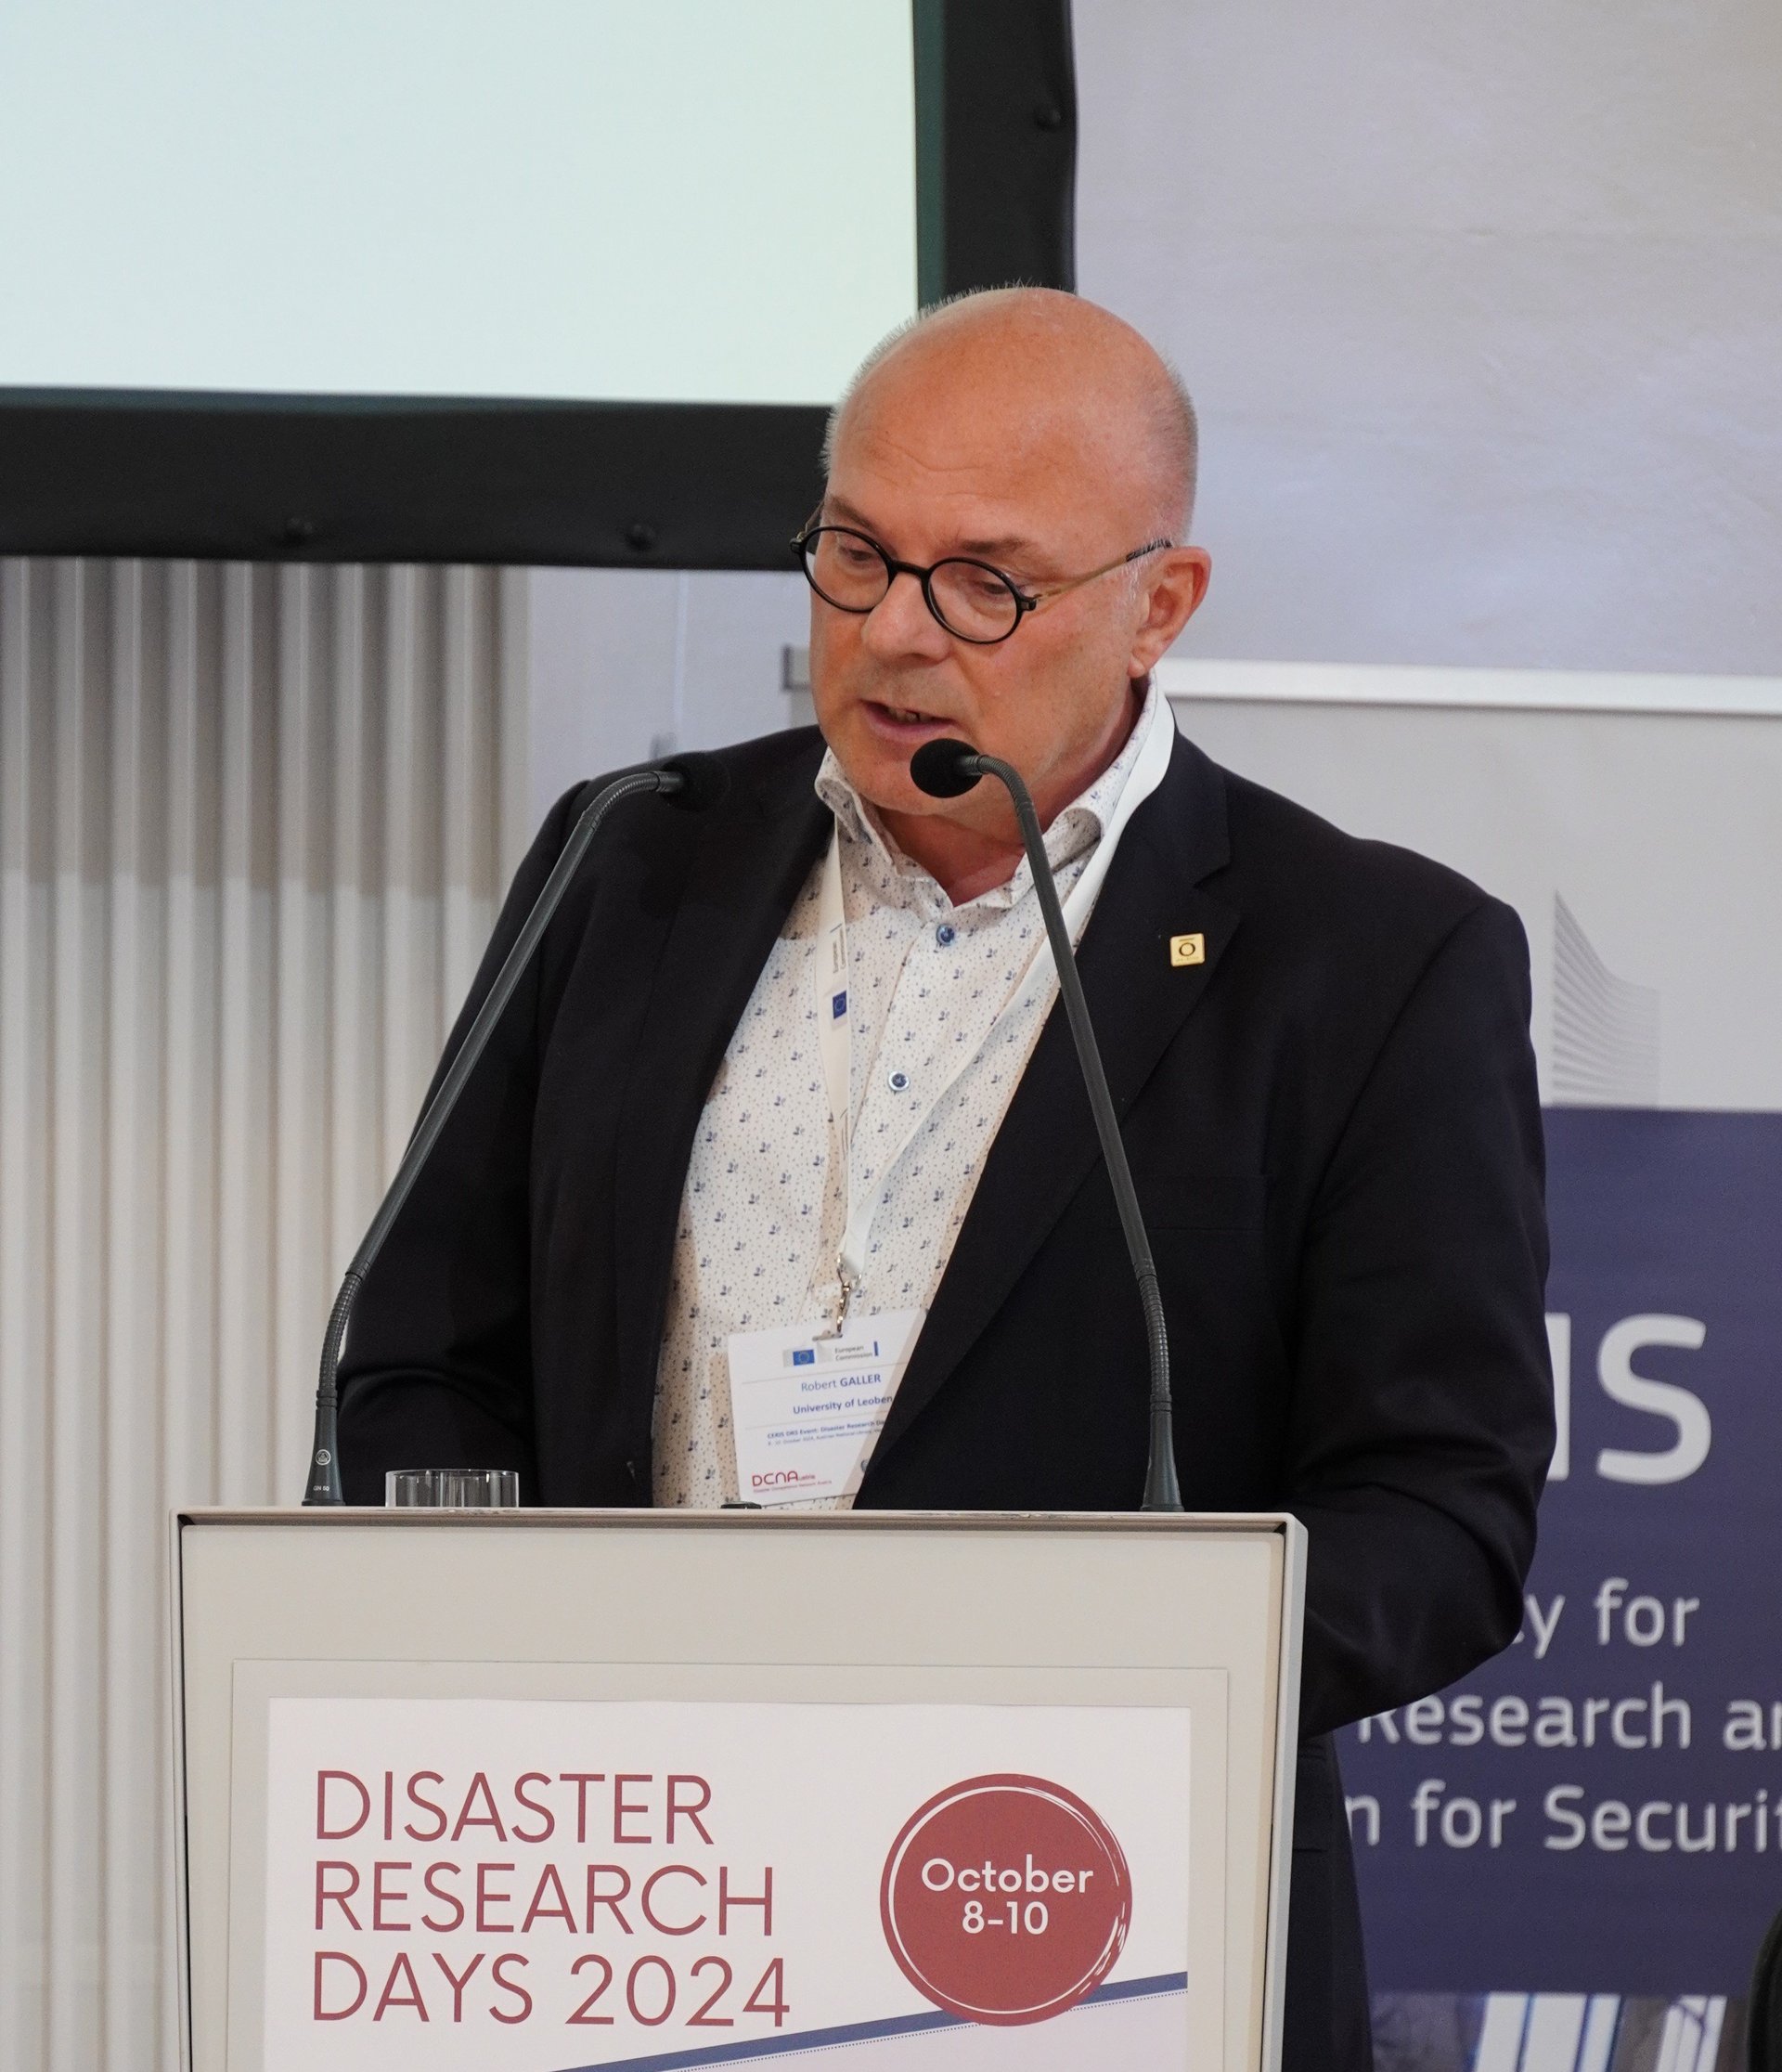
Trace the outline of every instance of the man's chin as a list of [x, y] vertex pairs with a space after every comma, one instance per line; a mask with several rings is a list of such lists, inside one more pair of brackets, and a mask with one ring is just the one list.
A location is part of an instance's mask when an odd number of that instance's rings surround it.
[[907, 764], [874, 758], [862, 766], [845, 755], [837, 754], [844, 771], [857, 795], [880, 813], [906, 817], [931, 817], [958, 802], [936, 799], [920, 791], [910, 779]]
[[947, 803], [917, 789], [909, 774], [910, 758], [927, 740], [965, 737], [957, 723], [937, 719], [906, 725], [878, 720], [857, 708], [843, 725], [824, 732], [854, 790], [878, 809], [889, 812], [927, 815], [945, 809]]

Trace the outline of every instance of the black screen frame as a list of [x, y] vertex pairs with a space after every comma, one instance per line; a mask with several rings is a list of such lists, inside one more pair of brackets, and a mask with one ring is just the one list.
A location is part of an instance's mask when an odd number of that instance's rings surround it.
[[[342, 562], [447, 562], [746, 570], [789, 567], [786, 541], [818, 498], [825, 410], [803, 406], [471, 401], [0, 389], [0, 553]], [[1015, 281], [1073, 288], [1077, 111], [1068, 0], [912, 0], [916, 80], [919, 300]]]

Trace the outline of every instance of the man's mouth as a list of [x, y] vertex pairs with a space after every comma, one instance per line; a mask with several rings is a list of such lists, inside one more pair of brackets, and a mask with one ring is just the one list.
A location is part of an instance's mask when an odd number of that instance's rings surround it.
[[913, 706], [905, 706], [883, 701], [867, 700], [862, 702], [866, 713], [876, 727], [887, 733], [900, 737], [924, 733], [940, 734], [957, 728], [957, 723], [949, 717]]

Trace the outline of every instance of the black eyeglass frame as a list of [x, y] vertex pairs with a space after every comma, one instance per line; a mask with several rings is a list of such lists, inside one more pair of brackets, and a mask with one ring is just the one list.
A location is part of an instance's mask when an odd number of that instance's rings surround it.
[[[821, 524], [812, 521], [789, 544], [812, 591], [826, 603], [851, 615], [868, 615], [885, 601], [898, 575], [910, 575], [918, 581], [929, 614], [949, 636], [973, 645], [998, 645], [1013, 637], [1027, 615], [1056, 598], [1156, 551], [1169, 549], [1176, 543], [1169, 537], [1156, 538], [1090, 572], [1028, 593], [1021, 589], [1008, 572], [971, 556], [949, 556], [925, 567], [896, 559], [873, 537], [851, 526]], [[962, 633], [947, 619], [937, 604], [932, 588], [933, 577], [941, 569], [954, 566], [971, 568], [993, 576], [1003, 585], [1015, 603], [1014, 618], [1004, 632], [987, 637]], [[841, 603], [819, 586], [812, 568], [813, 544], [825, 532], [860, 541], [877, 554], [887, 571], [885, 592], [872, 605], [857, 606]]]

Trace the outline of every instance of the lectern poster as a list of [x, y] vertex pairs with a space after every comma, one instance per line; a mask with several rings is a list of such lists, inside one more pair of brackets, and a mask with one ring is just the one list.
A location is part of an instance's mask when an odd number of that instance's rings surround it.
[[264, 2063], [268, 2072], [579, 2072], [582, 2067], [691, 2067], [807, 2055], [846, 2046], [859, 2072], [1059, 2072], [1091, 2064], [1187, 2066], [1189, 1713], [1164, 1707], [275, 1698], [269, 1711]]

